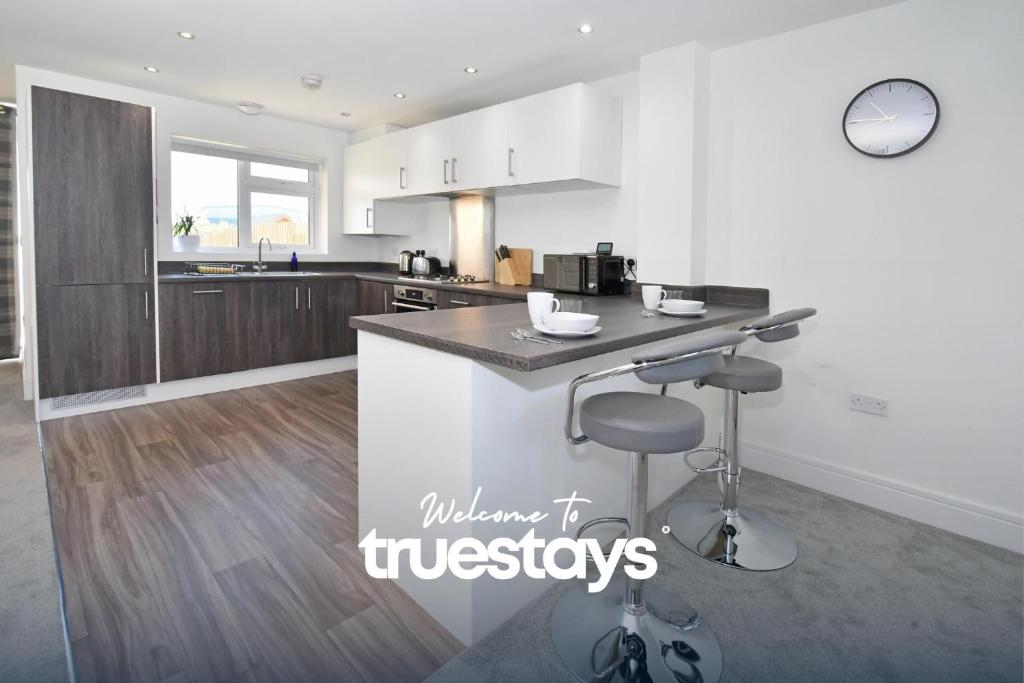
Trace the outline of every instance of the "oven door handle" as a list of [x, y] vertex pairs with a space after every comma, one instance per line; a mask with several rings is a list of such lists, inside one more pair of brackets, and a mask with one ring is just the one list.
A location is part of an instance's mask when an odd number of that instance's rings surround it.
[[392, 302], [393, 307], [399, 308], [399, 307], [413, 310], [422, 311], [429, 311], [433, 309], [427, 307], [408, 304], [396, 301]]

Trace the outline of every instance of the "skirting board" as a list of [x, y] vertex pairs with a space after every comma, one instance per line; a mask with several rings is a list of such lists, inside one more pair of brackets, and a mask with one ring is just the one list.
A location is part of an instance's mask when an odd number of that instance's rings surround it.
[[120, 401], [112, 401], [68, 409], [54, 410], [50, 409], [50, 399], [40, 399], [38, 407], [37, 421], [43, 421], [83, 414], [214, 393], [356, 369], [357, 365], [357, 355], [299, 363], [211, 376], [146, 385], [146, 396]]
[[1011, 513], [920, 488], [901, 482], [804, 456], [799, 456], [743, 441], [742, 448], [744, 467], [859, 503], [1021, 554], [1024, 553], [1024, 519]]

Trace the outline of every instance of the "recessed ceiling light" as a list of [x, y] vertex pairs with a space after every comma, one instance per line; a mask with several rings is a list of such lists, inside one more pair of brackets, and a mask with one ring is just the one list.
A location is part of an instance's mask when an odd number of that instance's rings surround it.
[[591, 34], [594, 30], [593, 26], [587, 23], [585, 23], [580, 25], [577, 29], [578, 32], [582, 34]]
[[159, 68], [152, 66], [143, 66], [144, 70], [150, 73], [157, 73], [161, 70]]
[[472, 66], [469, 66], [464, 69], [464, 71], [469, 74], [474, 74], [478, 73], [478, 69], [477, 68]]
[[395, 94], [394, 92], [394, 97], [398, 99], [402, 99], [406, 98], [406, 94], [401, 92], [396, 92]]
[[190, 32], [184, 31], [180, 31], [176, 33], [180, 37], [187, 40], [195, 40], [195, 34]]
[[351, 112], [340, 112], [340, 115], [343, 117], [349, 117], [351, 116]]
[[251, 116], [255, 116], [261, 114], [264, 110], [264, 106], [260, 103], [248, 101], [242, 101], [237, 103], [237, 108], [244, 114]]

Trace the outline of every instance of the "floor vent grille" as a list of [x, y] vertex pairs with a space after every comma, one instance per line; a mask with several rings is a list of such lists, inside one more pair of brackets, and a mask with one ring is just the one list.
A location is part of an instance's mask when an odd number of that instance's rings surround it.
[[146, 397], [146, 387], [141, 385], [55, 397], [51, 399], [51, 410], [59, 410], [94, 404], [142, 397]]

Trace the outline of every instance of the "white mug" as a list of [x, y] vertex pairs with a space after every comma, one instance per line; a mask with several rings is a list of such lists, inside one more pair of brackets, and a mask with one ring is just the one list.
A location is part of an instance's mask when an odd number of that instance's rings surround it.
[[531, 292], [527, 294], [529, 313], [532, 324], [537, 325], [543, 325], [543, 317], [560, 309], [560, 302], [554, 298], [554, 294], [547, 292]]
[[667, 295], [661, 286], [657, 285], [643, 285], [641, 289], [644, 307], [649, 310], [654, 310], [658, 308], [661, 302]]

